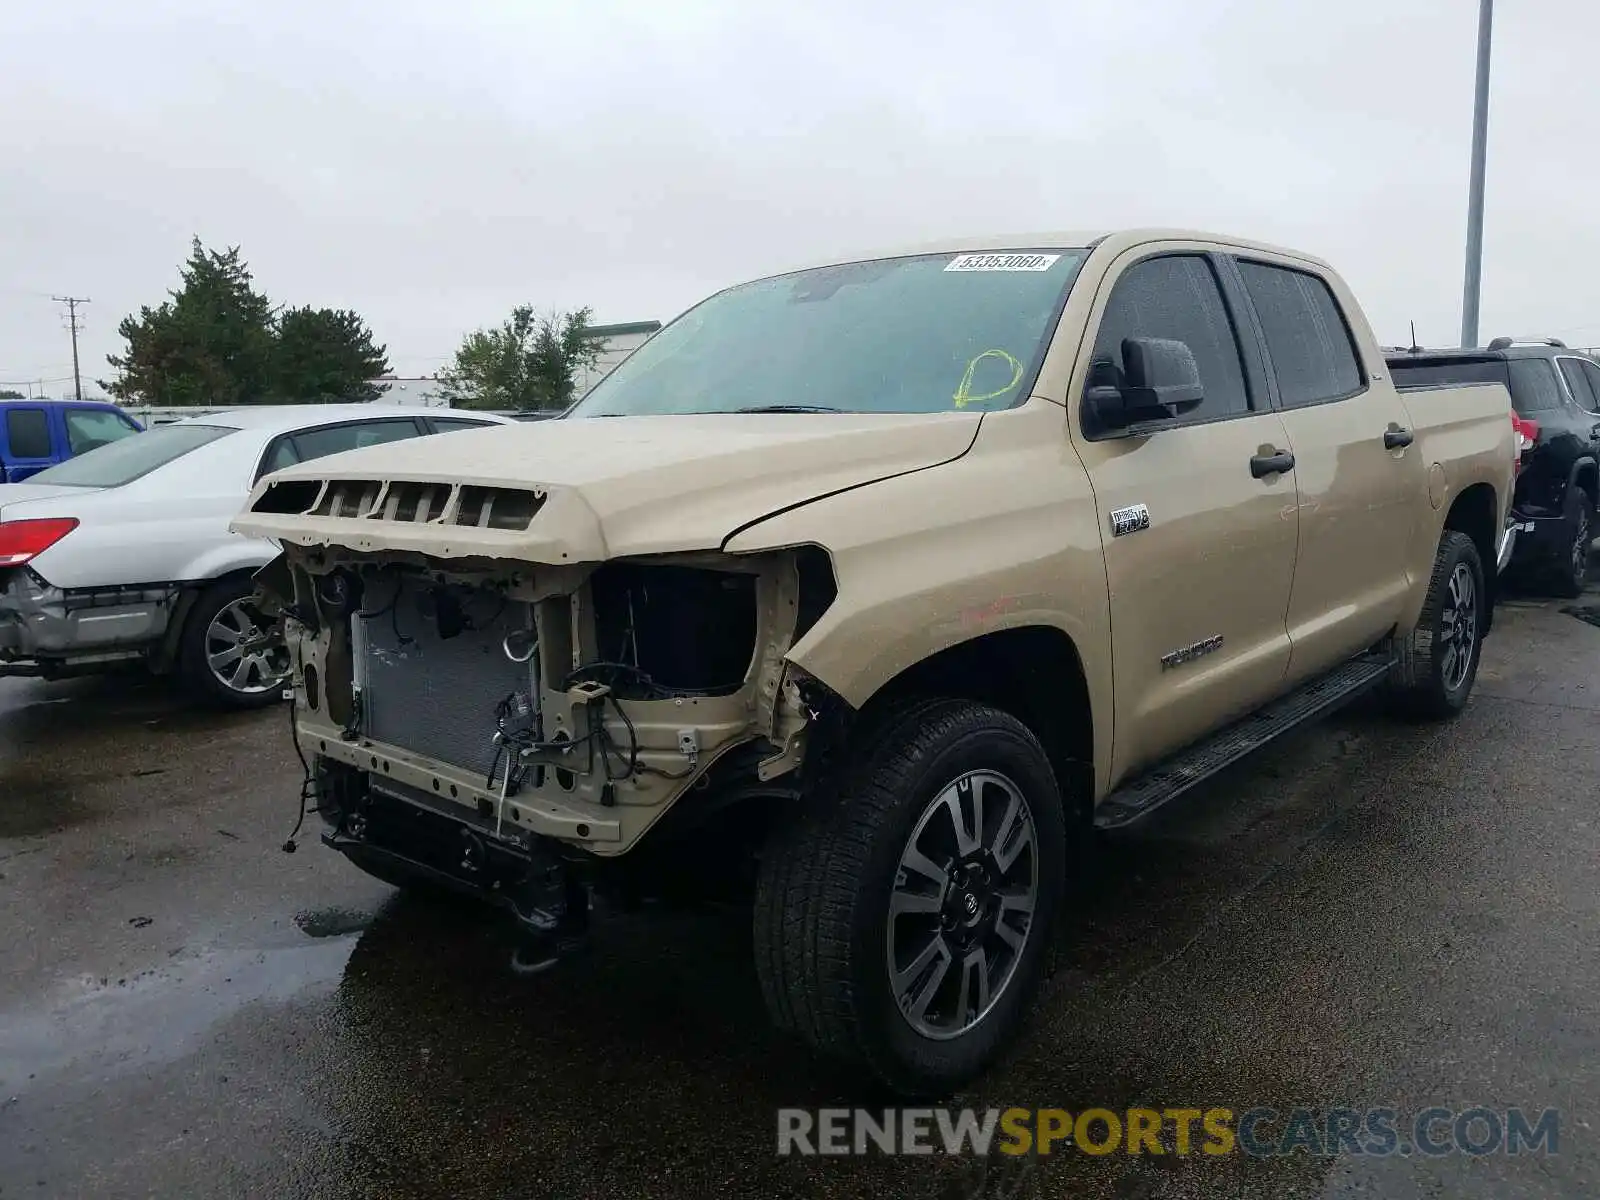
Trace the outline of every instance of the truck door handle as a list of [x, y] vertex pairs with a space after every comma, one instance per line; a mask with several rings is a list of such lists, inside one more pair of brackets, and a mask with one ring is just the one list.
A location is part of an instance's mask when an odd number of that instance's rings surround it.
[[1286, 451], [1277, 451], [1267, 455], [1257, 454], [1250, 459], [1251, 475], [1258, 480], [1267, 476], [1292, 470], [1295, 464], [1294, 454]]
[[1383, 442], [1386, 449], [1391, 450], [1403, 448], [1411, 445], [1415, 438], [1411, 431], [1399, 428], [1390, 428], [1383, 434]]

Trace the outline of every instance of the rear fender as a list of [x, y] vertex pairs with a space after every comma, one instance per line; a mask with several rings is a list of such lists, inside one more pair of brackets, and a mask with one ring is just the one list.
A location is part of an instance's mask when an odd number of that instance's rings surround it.
[[279, 555], [277, 546], [269, 541], [241, 538], [224, 545], [212, 547], [191, 562], [184, 573], [163, 638], [151, 653], [151, 668], [158, 673], [165, 673], [171, 670], [177, 659], [180, 641], [190, 613], [202, 592], [211, 584], [226, 577], [247, 573], [253, 574]]
[[223, 543], [209, 547], [189, 562], [177, 577], [181, 580], [204, 584], [238, 572], [254, 572], [270, 563], [279, 553], [279, 547], [269, 540], [234, 537]]

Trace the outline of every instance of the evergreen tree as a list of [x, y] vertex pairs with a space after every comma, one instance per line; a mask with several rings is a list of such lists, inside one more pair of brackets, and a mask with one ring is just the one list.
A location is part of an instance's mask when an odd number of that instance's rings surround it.
[[386, 348], [375, 344], [371, 333], [358, 315], [348, 310], [314, 309], [308, 307], [289, 310], [279, 316], [274, 357], [274, 393], [282, 402], [363, 402], [378, 398], [383, 389], [371, 381], [389, 371]]
[[274, 313], [270, 301], [254, 289], [251, 275], [236, 246], [222, 252], [208, 251], [195, 237], [190, 258], [180, 272], [181, 286], [157, 308], [142, 307], [138, 316], [127, 316], [117, 329], [128, 345], [125, 355], [107, 357], [122, 376], [105, 385], [115, 397], [161, 406], [197, 405], [228, 406], [261, 402], [268, 394], [274, 338]]
[[357, 314], [344, 310], [297, 308], [282, 312], [254, 288], [252, 276], [237, 246], [221, 252], [206, 249], [196, 236], [187, 262], [180, 270], [180, 286], [157, 308], [145, 306], [119, 323], [118, 332], [128, 344], [124, 354], [107, 356], [120, 377], [100, 384], [118, 399], [162, 407], [187, 406], [229, 407], [249, 404], [371, 400], [382, 392], [371, 380], [388, 372], [387, 354]]

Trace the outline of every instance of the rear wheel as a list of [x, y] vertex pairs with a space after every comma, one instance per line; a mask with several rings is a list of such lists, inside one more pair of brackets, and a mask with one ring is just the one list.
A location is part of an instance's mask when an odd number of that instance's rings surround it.
[[1416, 628], [1398, 644], [1396, 665], [1389, 684], [1390, 697], [1401, 712], [1419, 717], [1440, 718], [1455, 716], [1466, 704], [1477, 674], [1488, 598], [1480, 555], [1474, 542], [1464, 533], [1447, 530], [1441, 538], [1425, 603]]
[[1594, 505], [1587, 492], [1579, 486], [1573, 485], [1568, 488], [1565, 520], [1567, 535], [1562, 554], [1552, 565], [1553, 587], [1558, 595], [1569, 598], [1576, 597], [1582, 593], [1587, 580], [1589, 551], [1593, 539]]
[[858, 1066], [903, 1094], [938, 1095], [977, 1075], [1000, 1056], [1018, 1027], [1042, 973], [1045, 951], [1065, 882], [1067, 832], [1061, 796], [1046, 754], [1028, 728], [1000, 710], [966, 701], [947, 701], [888, 719], [842, 770], [839, 779], [803, 798], [796, 821], [776, 832], [762, 865], [755, 910], [757, 965], [765, 997], [776, 1022], [826, 1054]]
[[190, 611], [182, 635], [179, 658], [180, 672], [186, 684], [202, 700], [216, 707], [244, 709], [261, 707], [280, 700], [290, 672], [290, 658], [280, 621], [264, 616], [256, 601], [254, 582], [247, 576], [217, 581], [200, 594]]

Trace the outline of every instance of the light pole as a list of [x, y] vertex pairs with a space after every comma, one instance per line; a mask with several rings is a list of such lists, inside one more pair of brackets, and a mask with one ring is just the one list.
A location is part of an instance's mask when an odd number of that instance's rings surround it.
[[1462, 316], [1461, 347], [1475, 347], [1478, 343], [1479, 305], [1482, 250], [1482, 228], [1493, 0], [1480, 0], [1473, 133]]

